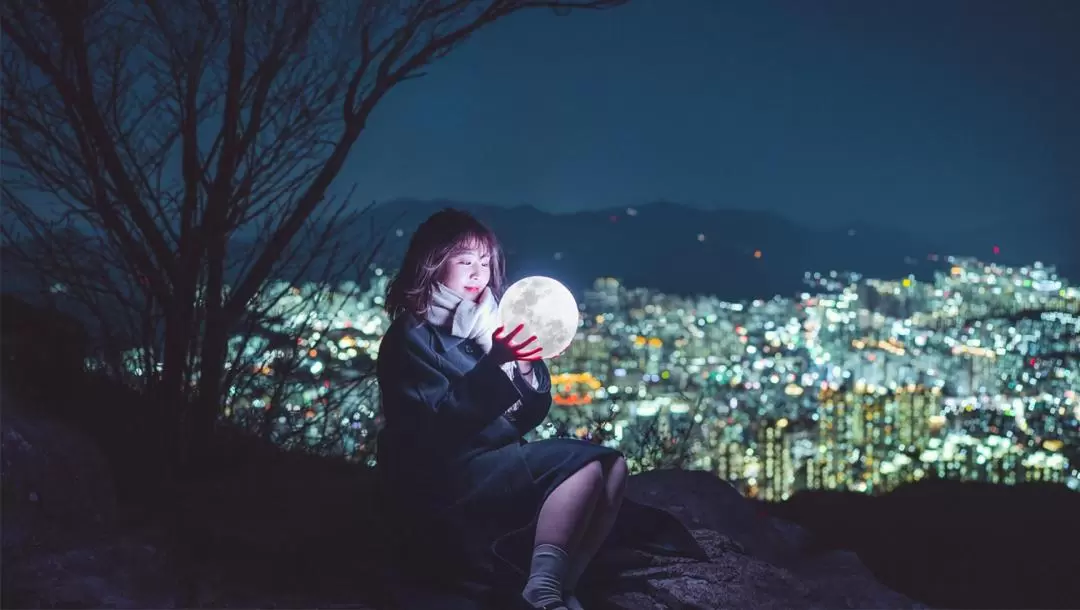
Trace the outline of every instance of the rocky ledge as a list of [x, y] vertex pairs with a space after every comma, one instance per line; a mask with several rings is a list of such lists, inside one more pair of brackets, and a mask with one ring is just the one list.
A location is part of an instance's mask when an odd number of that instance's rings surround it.
[[[3, 425], [3, 607], [145, 607], [376, 608], [377, 578], [365, 578], [378, 563], [378, 524], [365, 497], [365, 478], [359, 471], [304, 458], [261, 459], [231, 470], [220, 479], [176, 490], [171, 517], [134, 519], [115, 499], [108, 468], [92, 443], [56, 422], [27, 417], [6, 409]], [[913, 608], [922, 606], [880, 584], [852, 552], [816, 552], [807, 531], [766, 515], [729, 485], [706, 473], [668, 470], [638, 474], [630, 479], [628, 494], [636, 500], [672, 512], [692, 531], [709, 557], [707, 561], [663, 557], [636, 551], [611, 551], [601, 555], [602, 573], [615, 575], [595, 581], [587, 598], [590, 608], [637, 610], [688, 609]]]

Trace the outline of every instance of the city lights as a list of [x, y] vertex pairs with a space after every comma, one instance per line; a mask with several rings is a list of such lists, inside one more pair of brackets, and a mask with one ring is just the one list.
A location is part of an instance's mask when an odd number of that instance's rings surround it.
[[[571, 436], [620, 448], [636, 470], [670, 464], [714, 472], [751, 497], [781, 501], [803, 488], [882, 493], [906, 482], [935, 477], [1006, 483], [1051, 480], [1080, 490], [1080, 474], [1071, 453], [1077, 447], [1080, 383], [1075, 354], [1080, 351], [1080, 291], [1046, 265], [1009, 266], [944, 256], [942, 270], [932, 279], [872, 279], [841, 271], [806, 272], [801, 296], [734, 303], [706, 296], [676, 297], [602, 277], [585, 293], [575, 339], [561, 356], [551, 361], [553, 406], [550, 416], [532, 437]], [[256, 383], [234, 388], [226, 413], [233, 422], [272, 422], [276, 434], [315, 445], [332, 437], [345, 457], [371, 463], [371, 441], [380, 426], [377, 389], [370, 383], [381, 337], [390, 323], [380, 307], [389, 277], [376, 272], [369, 287], [271, 286], [264, 294], [280, 295], [275, 303], [257, 303], [279, 321], [265, 336], [232, 341], [231, 356], [251, 363]], [[275, 335], [296, 336], [287, 343], [273, 342]]]

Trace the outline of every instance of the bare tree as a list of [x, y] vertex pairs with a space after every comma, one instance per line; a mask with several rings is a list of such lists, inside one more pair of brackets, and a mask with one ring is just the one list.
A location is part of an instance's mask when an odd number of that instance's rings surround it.
[[[450, 52], [480, 28], [525, 8], [598, 9], [621, 4], [624, 0], [10, 0], [3, 5], [3, 142], [5, 225], [9, 244], [29, 236], [47, 243], [62, 226], [78, 229], [88, 253], [74, 260], [67, 249], [26, 260], [55, 282], [95, 303], [103, 319], [113, 314], [103, 304], [123, 310], [132, 332], [144, 338], [151, 395], [176, 421], [178, 451], [207, 447], [224, 398], [227, 342], [268, 280], [281, 272], [306, 227], [339, 221], [349, 201], [330, 197], [330, 188], [377, 105], [397, 84], [421, 76], [425, 67]], [[239, 235], [258, 236], [248, 253], [241, 257]]]
[[[379, 420], [374, 372], [375, 362], [369, 348], [377, 344], [389, 320], [376, 301], [384, 290], [386, 283], [365, 287], [355, 280], [333, 284], [328, 276], [301, 284], [277, 281], [278, 290], [271, 290], [272, 300], [263, 302], [254, 315], [245, 316], [243, 330], [232, 337], [225, 377], [229, 393], [225, 401], [225, 415], [243, 430], [273, 440], [278, 446], [323, 455], [343, 456], [348, 460], [366, 462], [372, 455], [372, 442]], [[330, 326], [327, 321], [345, 319], [353, 321], [360, 308], [366, 317], [358, 323], [377, 322], [374, 328]], [[363, 269], [371, 267], [371, 260], [353, 266]]]

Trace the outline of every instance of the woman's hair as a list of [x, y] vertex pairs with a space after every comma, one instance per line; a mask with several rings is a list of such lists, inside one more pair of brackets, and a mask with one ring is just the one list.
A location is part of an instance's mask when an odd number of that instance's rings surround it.
[[411, 240], [399, 271], [389, 284], [385, 300], [385, 309], [392, 320], [407, 312], [419, 317], [425, 316], [429, 308], [435, 283], [439, 280], [443, 267], [451, 257], [471, 248], [478, 248], [490, 256], [491, 277], [488, 285], [496, 298], [501, 298], [505, 280], [504, 258], [498, 240], [490, 229], [471, 215], [459, 210], [447, 208], [433, 214], [418, 227]]

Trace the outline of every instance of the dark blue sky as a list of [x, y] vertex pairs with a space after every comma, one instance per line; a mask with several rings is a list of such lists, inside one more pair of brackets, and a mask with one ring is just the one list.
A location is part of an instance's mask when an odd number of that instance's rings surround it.
[[771, 210], [818, 225], [841, 224], [853, 219], [946, 237], [959, 232], [1007, 229], [1026, 242], [1045, 230], [1061, 235], [1062, 219], [1075, 219], [1080, 189], [1080, 0], [803, 1], [633, 0], [627, 6], [601, 13], [579, 12], [563, 19], [545, 11], [523, 13], [487, 28], [432, 69], [428, 76], [394, 91], [377, 110], [338, 185], [359, 184], [365, 199], [441, 198], [510, 205], [528, 203], [545, 210], [562, 211], [641, 204], [658, 198], [701, 206]]

